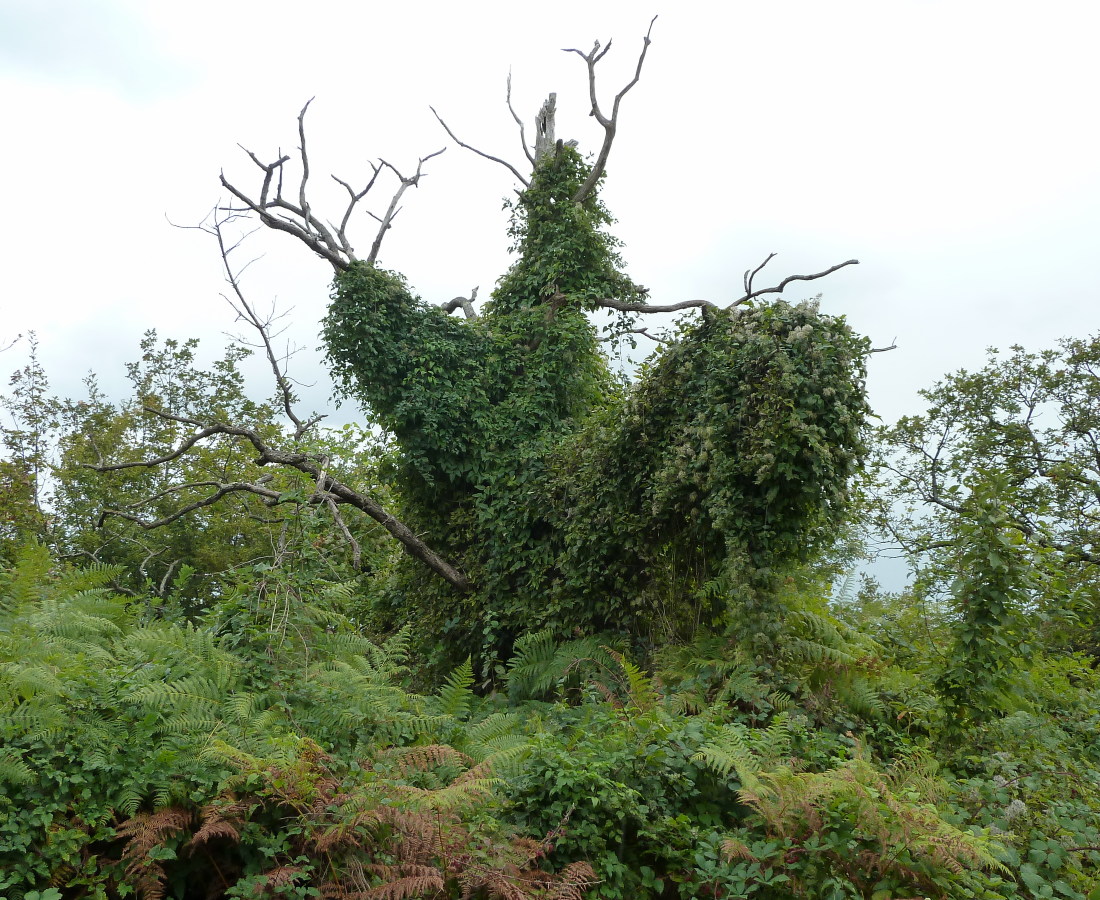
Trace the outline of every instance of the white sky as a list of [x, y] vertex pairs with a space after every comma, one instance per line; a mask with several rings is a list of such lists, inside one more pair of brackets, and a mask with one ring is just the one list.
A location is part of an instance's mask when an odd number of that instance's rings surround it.
[[[934, 0], [732, 3], [661, 2], [427, 3], [86, 0], [0, 0], [1, 167], [5, 213], [0, 219], [0, 341], [35, 329], [55, 390], [76, 395], [89, 368], [116, 392], [144, 330], [155, 327], [164, 337], [200, 336], [213, 355], [233, 328], [212, 240], [168, 223], [195, 224], [219, 200], [218, 169], [249, 189], [259, 184], [237, 141], [268, 159], [296, 144], [295, 115], [310, 96], [309, 136], [318, 207], [328, 172], [364, 182], [373, 157], [413, 170], [416, 158], [450, 143], [427, 108], [433, 104], [462, 139], [519, 164], [523, 158], [503, 94], [510, 68], [516, 109], [529, 120], [549, 91], [558, 92], [558, 134], [595, 151], [602, 133], [587, 116], [584, 65], [559, 49], [615, 40], [599, 74], [607, 100], [629, 79], [650, 17], [659, 12], [642, 81], [625, 99], [604, 198], [617, 218], [631, 276], [650, 287], [654, 303], [701, 297], [718, 302], [738, 297], [742, 273], [776, 250], [769, 283], [855, 257], [863, 263], [791, 294], [793, 299], [823, 292], [823, 310], [844, 315], [879, 346], [897, 339], [898, 350], [871, 357], [871, 402], [887, 420], [920, 409], [915, 393], [949, 370], [980, 365], [987, 345], [1041, 347], [1100, 329], [1100, 193], [1098, 8], [1089, 3]], [[383, 248], [381, 263], [403, 272], [424, 297], [438, 303], [479, 284], [484, 297], [507, 265], [503, 199], [513, 188], [506, 170], [451, 146], [408, 200]], [[328, 266], [285, 235], [257, 236], [247, 288], [255, 304], [292, 308], [292, 339], [313, 351], [328, 295]], [[328, 382], [314, 355], [302, 354], [294, 374], [318, 383], [313, 405], [324, 404]], [[0, 372], [13, 370], [24, 358], [20, 346], [0, 356]], [[367, 248], [374, 231], [363, 218], [356, 243]]]

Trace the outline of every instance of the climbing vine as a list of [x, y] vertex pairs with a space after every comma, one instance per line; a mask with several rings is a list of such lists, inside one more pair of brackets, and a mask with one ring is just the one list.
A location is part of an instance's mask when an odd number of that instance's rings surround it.
[[466, 572], [475, 588], [461, 595], [410, 565], [378, 608], [393, 624], [412, 614], [429, 626], [431, 645], [449, 647], [448, 665], [471, 652], [486, 664], [507, 654], [514, 638], [535, 628], [640, 634], [654, 613], [655, 592], [675, 582], [688, 607], [709, 590], [707, 622], [721, 621], [735, 586], [740, 585], [745, 609], [757, 608], [774, 587], [774, 571], [808, 557], [820, 537], [842, 517], [863, 450], [865, 343], [839, 318], [821, 315], [815, 302], [766, 304], [708, 313], [683, 325], [675, 341], [652, 359], [626, 390], [611, 377], [595, 326], [586, 315], [604, 297], [637, 304], [645, 292], [623, 273], [609, 214], [594, 191], [579, 203], [572, 200], [590, 170], [575, 149], [561, 146], [543, 159], [513, 208], [511, 235], [518, 257], [479, 318], [459, 319], [418, 300], [400, 276], [359, 261], [337, 275], [324, 334], [330, 362], [343, 392], [363, 402], [401, 447], [395, 475], [403, 490], [405, 515]]

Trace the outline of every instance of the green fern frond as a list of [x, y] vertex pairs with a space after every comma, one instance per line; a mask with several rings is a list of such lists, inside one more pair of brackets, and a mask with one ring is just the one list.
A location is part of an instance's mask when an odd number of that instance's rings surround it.
[[0, 609], [16, 609], [40, 599], [45, 592], [49, 574], [53, 568], [53, 561], [47, 548], [36, 542], [28, 542], [17, 550], [14, 566], [7, 572], [6, 584], [0, 597]]
[[259, 698], [254, 694], [243, 692], [237, 692], [225, 699], [224, 708], [231, 718], [241, 722], [247, 722], [259, 713]]
[[518, 776], [523, 772], [525, 762], [531, 754], [531, 744], [517, 735], [509, 739], [511, 743], [503, 743], [506, 739], [500, 737], [501, 745], [488, 754], [479, 762], [478, 767], [482, 771], [498, 779], [510, 779]]
[[34, 779], [34, 774], [32, 770], [17, 752], [10, 748], [0, 748], [0, 783], [4, 782], [17, 785], [31, 783]]
[[128, 693], [127, 699], [163, 713], [171, 711], [184, 712], [202, 707], [206, 708], [219, 707], [227, 691], [227, 686], [224, 682], [196, 674], [171, 682], [156, 682], [139, 686]]
[[609, 674], [625, 673], [616, 655], [622, 652], [604, 636], [594, 635], [557, 643], [551, 631], [543, 630], [517, 640], [507, 676], [509, 692], [513, 700], [544, 698], [581, 683], [588, 677], [601, 681]]
[[651, 710], [657, 705], [659, 698], [652, 679], [633, 663], [623, 654], [606, 646], [604, 649], [612, 659], [616, 661], [621, 670], [626, 683], [625, 687], [627, 698], [633, 708], [643, 712]]
[[766, 729], [750, 729], [739, 723], [728, 723], [722, 726], [710, 740], [703, 744], [692, 759], [700, 761], [724, 779], [735, 774], [745, 790], [756, 790], [760, 788], [758, 774], [769, 768], [789, 766], [791, 748], [796, 729], [788, 714], [780, 713]]
[[13, 662], [0, 663], [0, 697], [14, 707], [24, 700], [29, 700], [39, 696], [62, 696], [66, 691], [65, 683], [60, 678], [56, 667], [38, 664], [21, 664]]
[[457, 721], [463, 721], [469, 714], [474, 698], [472, 689], [474, 678], [471, 658], [468, 657], [459, 667], [446, 678], [443, 686], [436, 695], [435, 711], [437, 715], [449, 717]]
[[518, 698], [533, 697], [546, 692], [557, 682], [561, 674], [550, 671], [558, 649], [552, 630], [545, 629], [520, 637], [515, 643], [506, 678], [510, 691]]
[[876, 686], [868, 679], [862, 676], [856, 675], [846, 682], [842, 682], [837, 687], [838, 698], [843, 704], [857, 713], [872, 718], [882, 717], [886, 712], [886, 704]]
[[741, 669], [734, 669], [729, 674], [716, 695], [716, 701], [720, 703], [727, 703], [731, 701], [738, 701], [758, 706], [767, 698], [766, 689], [755, 673], [749, 670]]
[[48, 744], [56, 742], [64, 729], [71, 721], [71, 715], [64, 702], [51, 702], [56, 698], [50, 697], [46, 703], [30, 702], [19, 703], [6, 717], [6, 724], [13, 735], [19, 735]]
[[728, 778], [735, 773], [743, 781], [759, 769], [759, 761], [753, 753], [747, 736], [748, 730], [740, 723], [728, 723], [722, 727], [712, 739], [701, 746], [692, 759], [703, 763], [722, 778]]
[[837, 604], [850, 604], [855, 597], [859, 584], [859, 579], [856, 571], [853, 569], [847, 572], [839, 585], [833, 583], [830, 601]]
[[793, 721], [787, 712], [780, 712], [767, 728], [753, 732], [752, 749], [761, 762], [762, 767], [768, 768], [786, 763], [789, 759], [796, 728]]
[[123, 576], [125, 569], [123, 565], [94, 562], [78, 568], [71, 568], [62, 570], [57, 577], [55, 589], [59, 594], [68, 595], [78, 594], [86, 591], [99, 590], [109, 588], [110, 584]]
[[493, 780], [488, 778], [478, 778], [457, 781], [441, 789], [429, 790], [405, 788], [407, 807], [413, 810], [451, 811], [464, 807], [468, 807], [484, 800], [491, 791]]
[[137, 814], [145, 798], [145, 791], [132, 785], [127, 785], [122, 787], [115, 800], [116, 807], [119, 812], [128, 817], [132, 817]]
[[403, 667], [409, 660], [410, 649], [414, 632], [412, 625], [406, 625], [391, 636], [381, 645], [374, 645], [374, 650], [383, 654], [386, 661], [397, 667]]
[[788, 711], [794, 707], [794, 702], [792, 697], [784, 691], [780, 690], [776, 690], [769, 693], [766, 698], [772, 709], [778, 713], [783, 713]]
[[454, 725], [454, 720], [451, 716], [443, 715], [424, 715], [409, 715], [400, 717], [397, 721], [403, 729], [407, 729], [411, 734], [417, 737], [430, 737], [451, 729]]
[[525, 736], [517, 733], [522, 726], [522, 720], [513, 712], [496, 712], [465, 727], [463, 734], [466, 746], [474, 748], [501, 748], [514, 740], [526, 740]]
[[136, 629], [122, 640], [122, 648], [138, 657], [183, 667], [190, 671], [202, 671], [212, 675], [216, 672], [219, 677], [238, 671], [241, 664], [239, 659], [219, 646], [217, 637], [210, 631], [193, 627], [162, 623], [156, 623]]

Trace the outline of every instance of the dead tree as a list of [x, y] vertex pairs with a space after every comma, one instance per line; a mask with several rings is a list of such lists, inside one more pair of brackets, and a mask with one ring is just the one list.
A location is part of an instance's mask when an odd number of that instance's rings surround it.
[[[464, 573], [411, 527], [396, 518], [371, 497], [335, 479], [328, 471], [328, 460], [298, 449], [320, 417], [301, 418], [295, 411], [293, 392], [283, 364], [272, 349], [270, 320], [262, 319], [245, 297], [231, 255], [240, 244], [227, 245], [223, 228], [240, 216], [255, 215], [263, 226], [291, 235], [331, 264], [338, 279], [358, 267], [374, 267], [385, 235], [392, 226], [408, 188], [420, 186], [425, 164], [444, 151], [439, 150], [420, 158], [409, 176], [385, 159], [377, 160], [362, 189], [332, 175], [347, 193], [348, 203], [335, 219], [317, 212], [309, 198], [311, 168], [306, 139], [305, 118], [310, 102], [298, 114], [297, 183], [286, 173], [293, 156], [279, 152], [272, 162], [263, 162], [253, 151], [242, 148], [262, 176], [257, 190], [247, 192], [221, 173], [220, 182], [235, 202], [216, 209], [211, 219], [200, 227], [216, 237], [231, 293], [227, 298], [239, 318], [259, 335], [259, 346], [270, 364], [290, 428], [285, 438], [291, 449], [278, 448], [245, 424], [183, 418], [155, 408], [151, 412], [194, 430], [169, 453], [154, 458], [97, 465], [100, 471], [160, 466], [180, 457], [204, 440], [226, 435], [252, 445], [258, 466], [281, 466], [306, 474], [315, 484], [307, 502], [329, 508], [339, 531], [357, 548], [339, 509], [350, 506], [381, 524], [409, 554], [460, 592], [473, 588]], [[788, 276], [771, 287], [758, 288], [754, 282], [773, 255], [744, 274], [742, 295], [725, 306], [703, 298], [650, 303], [647, 289], [628, 281], [618, 296], [585, 297], [583, 304], [555, 283], [531, 301], [544, 306], [546, 323], [572, 304], [577, 314], [599, 307], [632, 316], [686, 311], [730, 309], [764, 296], [781, 294], [792, 283], [814, 281], [858, 262], [850, 259], [813, 274]], [[601, 145], [585, 176], [562, 206], [591, 207], [618, 130], [622, 101], [640, 79], [651, 40], [652, 21], [639, 54], [633, 78], [614, 95], [609, 107], [601, 104], [597, 89], [597, 66], [612, 47], [596, 42], [590, 51], [567, 49], [585, 61], [590, 114], [603, 130]], [[461, 141], [436, 110], [432, 111], [454, 143], [508, 169], [518, 182], [521, 201], [543, 171], [575, 145], [555, 137], [556, 95], [552, 93], [536, 115], [534, 144], [529, 146], [523, 122], [513, 109], [509, 77], [506, 105], [519, 127], [519, 135], [530, 176], [506, 160]], [[179, 486], [207, 490], [202, 497], [157, 520], [144, 519], [130, 508], [104, 511], [103, 517], [118, 516], [153, 530], [232, 494], [250, 494], [273, 506], [284, 501], [260, 476], [254, 480]], [[476, 334], [486, 347], [495, 339], [473, 305], [478, 294], [475, 287], [468, 297], [458, 296], [433, 308], [419, 307], [410, 299], [410, 316], [445, 316], [452, 336]], [[359, 257], [348, 235], [352, 216], [385, 175], [397, 182], [382, 211], [367, 213], [377, 224], [367, 254]], [[416, 421], [395, 425], [398, 441], [415, 437]], [[669, 340], [654, 336], [644, 327], [623, 330], [646, 335], [668, 346]], [[527, 341], [525, 352], [538, 353], [542, 337]], [[454, 445], [476, 444], [476, 437], [463, 432]], [[401, 371], [416, 369], [406, 359], [392, 362]], [[369, 383], [362, 389], [367, 403], [374, 404]], [[418, 359], [430, 351], [404, 349]], [[450, 414], [459, 421], [466, 411], [457, 407]], [[423, 384], [410, 384], [409, 390], [427, 390]], [[508, 395], [507, 385], [498, 386], [498, 395]], [[462, 308], [464, 320], [449, 316]], [[480, 347], [468, 341], [461, 346]], [[415, 333], [405, 343], [415, 343]]]

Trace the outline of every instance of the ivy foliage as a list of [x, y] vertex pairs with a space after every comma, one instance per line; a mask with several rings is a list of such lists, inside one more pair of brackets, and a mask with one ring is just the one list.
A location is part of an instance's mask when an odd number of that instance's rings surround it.
[[476, 587], [465, 597], [408, 570], [386, 615], [395, 622], [412, 612], [452, 649], [447, 665], [472, 652], [484, 666], [507, 654], [514, 638], [541, 627], [638, 634], [654, 616], [658, 594], [676, 591], [690, 607], [667, 610], [674, 627], [696, 618], [699, 592], [709, 585], [713, 596], [704, 619], [719, 621], [735, 583], [757, 598], [774, 592], [774, 572], [809, 557], [821, 536], [842, 519], [863, 452], [865, 343], [841, 319], [822, 315], [814, 303], [769, 305], [715, 313], [682, 327], [676, 340], [645, 367], [634, 384], [625, 389], [611, 377], [596, 327], [586, 316], [603, 299], [639, 303], [646, 292], [623, 273], [610, 216], [594, 192], [579, 204], [572, 199], [590, 169], [573, 148], [562, 147], [542, 160], [514, 207], [511, 233], [518, 258], [479, 317], [463, 321], [419, 301], [399, 275], [358, 262], [337, 276], [324, 334], [329, 360], [343, 393], [357, 398], [399, 444], [394, 476], [402, 489], [403, 511], [441, 552], [458, 562]]

